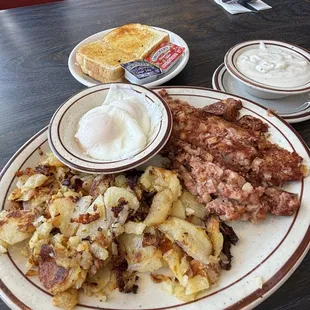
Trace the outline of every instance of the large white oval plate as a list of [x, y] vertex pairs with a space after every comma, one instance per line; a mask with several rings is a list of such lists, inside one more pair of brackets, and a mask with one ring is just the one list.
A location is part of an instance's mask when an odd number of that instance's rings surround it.
[[[99, 81], [95, 80], [89, 76], [83, 73], [80, 67], [76, 62], [76, 53], [79, 47], [83, 45], [97, 41], [104, 37], [105, 35], [116, 28], [112, 28], [95, 34], [85, 39], [78, 44], [72, 51], [69, 56], [68, 65], [70, 72], [77, 81], [88, 87], [103, 84]], [[161, 85], [167, 82], [173, 78], [181, 72], [186, 65], [189, 59], [189, 49], [187, 44], [181, 37], [174, 33], [168, 30], [157, 27], [153, 27], [166, 32], [169, 34], [171, 42], [180, 46], [185, 47], [184, 53], [181, 58], [175, 66], [170, 70], [161, 76], [156, 80], [150, 83], [142, 84], [146, 87], [151, 87]]]
[[[287, 185], [285, 189], [299, 194], [302, 200], [301, 207], [293, 217], [281, 217], [269, 216], [265, 222], [258, 225], [245, 222], [237, 222], [232, 225], [241, 241], [232, 250], [233, 257], [232, 269], [228, 271], [223, 271], [219, 283], [197, 301], [184, 303], [162, 291], [160, 284], [153, 284], [147, 275], [141, 277], [138, 282], [139, 286], [138, 294], [121, 294], [116, 291], [110, 296], [107, 302], [100, 302], [100, 298], [81, 296], [77, 309], [180, 309], [192, 310], [209, 309], [250, 309], [257, 305], [273, 293], [292, 274], [306, 254], [309, 248], [310, 234], [310, 198], [308, 194], [310, 190], [310, 178], [306, 178], [303, 182], [293, 182]], [[9, 248], [9, 255], [0, 255], [0, 293], [5, 302], [13, 309], [56, 309], [52, 304], [52, 297], [42, 286], [36, 277], [27, 278], [24, 274], [25, 270], [25, 259], [20, 253], [20, 247]], [[13, 188], [16, 181], [14, 174], [19, 169], [35, 165], [39, 159], [41, 150], [45, 152], [49, 150], [47, 140], [47, 128], [44, 128], [24, 145], [13, 157], [4, 168], [0, 177], [0, 207], [5, 209], [7, 195]], [[272, 141], [289, 150], [294, 150], [303, 157], [305, 165], [310, 165], [309, 151], [306, 145], [294, 130], [280, 118], [268, 114], [267, 110], [247, 100], [242, 98], [243, 105], [242, 114], [249, 114], [262, 119], [269, 124]], [[187, 101], [197, 107], [202, 107], [218, 100], [236, 96], [212, 90], [192, 87], [167, 87], [168, 92], [175, 98]]]

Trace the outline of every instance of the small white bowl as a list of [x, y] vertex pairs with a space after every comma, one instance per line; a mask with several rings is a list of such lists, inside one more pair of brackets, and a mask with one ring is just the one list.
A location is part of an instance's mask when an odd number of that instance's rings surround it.
[[60, 106], [54, 114], [50, 122], [48, 132], [48, 139], [50, 147], [53, 152], [58, 159], [68, 166], [76, 170], [88, 173], [103, 174], [115, 173], [125, 171], [136, 167], [144, 163], [157, 154], [164, 146], [171, 134], [173, 121], [170, 109], [166, 102], [157, 94], [151, 90], [139, 85], [119, 83], [112, 83], [119, 85], [130, 85], [135, 92], [145, 94], [147, 100], [149, 104], [159, 104], [162, 108], [162, 118], [160, 124], [156, 127], [157, 132], [153, 136], [153, 140], [149, 142], [144, 150], [132, 157], [120, 160], [110, 161], [104, 161], [93, 159], [84, 153], [74, 136], [78, 127], [78, 123], [81, 117], [89, 110], [102, 105], [109, 91], [111, 84], [104, 84], [92, 87], [82, 91], [70, 98]]
[[310, 52], [302, 48], [292, 44], [278, 41], [270, 40], [253, 40], [240, 43], [236, 45], [229, 49], [224, 58], [224, 62], [227, 69], [231, 75], [241, 83], [246, 91], [250, 94], [256, 97], [266, 99], [273, 99], [282, 98], [287, 96], [300, 94], [310, 92], [310, 80], [306, 84], [294, 87], [277, 87], [261, 83], [249, 78], [239, 71], [236, 65], [236, 62], [240, 54], [256, 45], [259, 45], [261, 41], [267, 45], [287, 49], [298, 54], [310, 63]]

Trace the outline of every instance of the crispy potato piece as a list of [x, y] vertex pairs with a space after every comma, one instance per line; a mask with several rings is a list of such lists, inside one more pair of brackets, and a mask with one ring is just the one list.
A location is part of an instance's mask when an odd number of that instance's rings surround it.
[[125, 233], [130, 234], [134, 234], [141, 235], [146, 227], [145, 223], [128, 221], [124, 226]]
[[213, 250], [212, 244], [205, 230], [190, 223], [184, 220], [174, 217], [170, 217], [163, 223], [158, 226], [159, 230], [163, 232], [166, 236], [169, 239], [173, 242], [175, 242], [190, 256], [207, 265], [209, 261], [209, 256], [212, 254]]
[[179, 198], [178, 200], [174, 201], [172, 207], [170, 215], [178, 218], [183, 219], [185, 220], [186, 218], [185, 208], [183, 204]]
[[82, 288], [85, 294], [88, 296], [100, 294], [100, 298], [102, 298], [102, 294], [104, 293], [104, 289], [106, 288], [109, 283], [111, 279], [111, 270], [109, 265], [107, 265], [102, 268], [101, 267], [95, 275], [88, 274], [86, 281], [83, 284]]
[[67, 310], [72, 310], [77, 305], [78, 301], [78, 292], [76, 289], [72, 288], [57, 294], [53, 297], [53, 305], [61, 308]]
[[119, 205], [120, 200], [124, 200], [129, 207], [131, 209], [135, 211], [139, 208], [139, 202], [136, 196], [131, 192], [123, 188], [112, 186], [107, 189], [104, 195], [104, 202], [107, 208], [111, 208]]
[[163, 255], [163, 259], [167, 262], [169, 268], [182, 286], [186, 286], [188, 281], [188, 277], [186, 273], [189, 268], [189, 264], [185, 256], [182, 257], [183, 254], [182, 251], [178, 251], [174, 248], [168, 251]]
[[72, 223], [71, 220], [73, 212], [75, 208], [75, 203], [69, 198], [56, 198], [49, 206], [49, 212], [51, 216], [53, 226], [59, 228], [62, 234], [66, 236], [67, 237], [73, 236], [76, 232], [78, 228], [78, 224], [76, 223]]
[[115, 186], [118, 187], [122, 187], [126, 185], [127, 185], [128, 181], [128, 179], [122, 174], [117, 176], [116, 175], [114, 182]]
[[209, 282], [207, 277], [203, 277], [200, 275], [196, 275], [196, 276], [188, 280], [185, 291], [185, 295], [189, 295], [196, 294], [200, 292], [209, 288], [210, 286]]
[[165, 189], [170, 189], [172, 193], [172, 200], [176, 201], [181, 194], [181, 185], [179, 180], [176, 174], [169, 170], [157, 167], [149, 166], [145, 171], [141, 177], [139, 181], [145, 190], [150, 191], [155, 191], [159, 192]]
[[[108, 226], [106, 214], [106, 210], [103, 198], [104, 197], [100, 194], [92, 203], [82, 215], [85, 214], [98, 214], [97, 218], [94, 218], [94, 220], [84, 224], [82, 223], [80, 224], [78, 229], [76, 233], [76, 235], [83, 239], [91, 236], [95, 236], [98, 231], [98, 230], [105, 231], [107, 230]], [[78, 213], [83, 209], [84, 212], [85, 208], [83, 206], [77, 213]], [[76, 216], [76, 213], [73, 215]]]
[[53, 228], [51, 221], [47, 221], [47, 222], [42, 223], [36, 230], [29, 241], [29, 245], [30, 249], [33, 249], [40, 240], [48, 239], [50, 235], [50, 233]]
[[65, 165], [54, 156], [53, 153], [50, 152], [46, 154], [47, 156], [47, 157], [43, 159], [40, 163], [41, 165], [45, 165], [55, 167], [65, 167]]
[[0, 254], [4, 254], [7, 253], [8, 244], [2, 240], [0, 238]]
[[102, 246], [99, 242], [92, 242], [90, 246], [90, 253], [95, 257], [100, 260], [105, 260], [109, 257], [109, 253], [107, 249]]
[[40, 186], [41, 186], [47, 181], [48, 177], [42, 174], [35, 174], [30, 176], [22, 187], [21, 189], [22, 193], [24, 193], [31, 189], [34, 189]]
[[147, 226], [153, 226], [158, 225], [162, 223], [166, 220], [169, 215], [171, 211], [173, 200], [173, 195], [170, 189], [164, 189], [156, 194], [154, 197], [148, 214], [143, 223]]
[[106, 208], [107, 214], [107, 218], [109, 225], [113, 224], [118, 223], [122, 225], [126, 222], [129, 213], [134, 214], [140, 205], [138, 200], [136, 196], [130, 191], [124, 188], [120, 188], [113, 186], [107, 189], [104, 195], [104, 201]]
[[196, 197], [186, 190], [184, 190], [184, 191], [180, 197], [180, 200], [183, 204], [185, 209], [189, 209], [194, 211], [191, 213], [201, 219], [204, 219], [208, 214], [208, 212], [205, 206], [205, 205], [199, 203]]
[[101, 194], [102, 196], [106, 191], [110, 186], [111, 186], [114, 179], [114, 176], [112, 175], [99, 175], [95, 177], [91, 185], [89, 190], [89, 194], [94, 197], [96, 197]]
[[10, 245], [12, 245], [20, 242], [31, 237], [35, 229], [33, 222], [38, 215], [35, 211], [29, 210], [15, 210], [13, 211], [2, 211], [0, 215], [0, 239]]
[[210, 237], [214, 250], [214, 251], [213, 255], [217, 257], [218, 256], [219, 256], [223, 248], [224, 238], [221, 232], [220, 231], [220, 225], [218, 221], [213, 217], [211, 217], [207, 222], [207, 230], [208, 234]]
[[120, 246], [122, 250], [125, 254], [126, 259], [128, 263], [128, 270], [142, 272], [148, 272], [146, 271], [152, 272], [162, 267], [162, 263], [161, 261], [162, 255], [160, 251], [156, 247], [152, 246], [147, 246], [143, 247], [142, 245], [143, 239], [143, 235], [126, 234], [122, 234], [119, 239]]

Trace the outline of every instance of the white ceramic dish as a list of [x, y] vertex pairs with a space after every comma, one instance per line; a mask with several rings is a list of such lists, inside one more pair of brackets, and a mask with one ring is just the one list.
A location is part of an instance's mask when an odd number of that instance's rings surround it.
[[305, 59], [310, 64], [310, 52], [298, 46], [288, 43], [278, 41], [270, 40], [253, 40], [240, 43], [234, 46], [228, 50], [224, 58], [224, 62], [227, 69], [231, 75], [243, 84], [245, 90], [250, 94], [256, 97], [266, 99], [273, 99], [282, 98], [287, 96], [300, 94], [310, 92], [310, 79], [306, 84], [294, 87], [276, 87], [260, 83], [251, 79], [246, 76], [237, 68], [236, 63], [237, 59], [240, 54], [254, 46], [258, 46], [260, 42], [264, 42], [267, 47], [271, 46], [289, 50], [291, 52], [297, 53], [301, 57]]
[[296, 123], [308, 120], [310, 119], [310, 93], [303, 93], [299, 95], [294, 95], [287, 97], [279, 99], [269, 100], [255, 97], [250, 94], [244, 89], [244, 85], [241, 83], [230, 74], [223, 63], [216, 69], [213, 75], [212, 80], [212, 86], [214, 89], [241, 96], [258, 103], [266, 107], [267, 108], [275, 111], [289, 123]]
[[[100, 298], [81, 295], [77, 309], [158, 309], [178, 309], [195, 310], [208, 309], [212, 310], [227, 309], [235, 310], [240, 309], [252, 309], [264, 300], [279, 288], [295, 270], [306, 254], [309, 248], [310, 236], [310, 198], [307, 194], [310, 190], [310, 177], [300, 182], [291, 182], [284, 188], [301, 196], [301, 207], [293, 217], [283, 217], [269, 216], [265, 222], [258, 225], [245, 222], [239, 222], [233, 223], [233, 227], [240, 239], [238, 244], [232, 248], [233, 259], [232, 270], [223, 272], [217, 285], [213, 287], [197, 301], [185, 303], [169, 295], [161, 289], [161, 285], [152, 283], [147, 275], [140, 276], [138, 294], [122, 294], [116, 291], [110, 296], [107, 302], [100, 302]], [[9, 255], [0, 255], [0, 296], [13, 309], [54, 310], [59, 309], [52, 306], [52, 297], [43, 287], [36, 277], [26, 278], [25, 273], [25, 266], [26, 258], [21, 255], [19, 247], [9, 248]], [[46, 152], [50, 150], [47, 141], [47, 128], [44, 128], [24, 145], [12, 158], [2, 171], [0, 177], [0, 205], [2, 209], [8, 206], [6, 198], [15, 185], [16, 179], [14, 175], [17, 170], [30, 166], [34, 166], [40, 158], [40, 150]], [[294, 150], [304, 158], [304, 163], [310, 165], [309, 151], [306, 145], [298, 135], [287, 123], [277, 116], [270, 116], [267, 110], [248, 100], [241, 98], [243, 105], [242, 114], [249, 114], [262, 119], [270, 126], [271, 140], [290, 150]], [[172, 97], [187, 101], [197, 107], [202, 107], [216, 101], [230, 97], [240, 98], [213, 90], [190, 87], [166, 87]]]
[[[143, 163], [151, 158], [158, 153], [168, 140], [170, 136], [172, 128], [172, 115], [170, 109], [163, 99], [151, 90], [141, 86], [132, 84], [130, 86], [136, 93], [144, 93], [149, 104], [156, 104], [162, 108], [162, 118], [160, 123], [157, 127], [152, 139], [143, 151], [130, 158], [120, 160], [108, 161], [96, 160], [86, 155], [78, 144], [74, 136], [77, 130], [79, 120], [85, 113], [94, 108], [102, 105], [109, 91], [111, 84], [102, 84], [82, 91], [73, 96], [61, 105], [54, 114], [50, 122], [48, 134], [49, 144], [53, 152], [57, 157], [61, 161], [70, 167], [77, 170], [88, 173], [101, 173], [103, 174], [119, 172], [131, 169]], [[120, 86], [129, 84], [119, 83], [113, 83]]]
[[[76, 62], [76, 52], [78, 48], [85, 44], [89, 43], [94, 42], [100, 39], [115, 28], [113, 28], [95, 34], [85, 39], [76, 46], [69, 55], [68, 64], [69, 69], [74, 78], [85, 86], [89, 87], [101, 84], [102, 83], [93, 79], [89, 76], [83, 73], [79, 66]], [[173, 78], [177, 75], [183, 70], [187, 63], [189, 59], [189, 49], [187, 44], [181, 37], [174, 33], [168, 30], [157, 27], [153, 27], [166, 32], [169, 34], [171, 42], [183, 47], [185, 47], [184, 53], [179, 61], [171, 70], [164, 74], [160, 76], [154, 81], [143, 85], [146, 87], [151, 87], [161, 85], [167, 82]]]

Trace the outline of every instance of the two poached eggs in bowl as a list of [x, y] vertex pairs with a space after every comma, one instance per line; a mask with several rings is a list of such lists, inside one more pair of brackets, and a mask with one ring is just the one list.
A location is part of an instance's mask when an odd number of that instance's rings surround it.
[[138, 85], [119, 83], [96, 86], [85, 90], [72, 97], [57, 109], [51, 120], [48, 133], [49, 144], [54, 154], [63, 162], [70, 167], [80, 171], [92, 173], [113, 173], [128, 170], [142, 164], [158, 153], [168, 140], [172, 129], [172, 115], [168, 106], [161, 97], [153, 91]]

